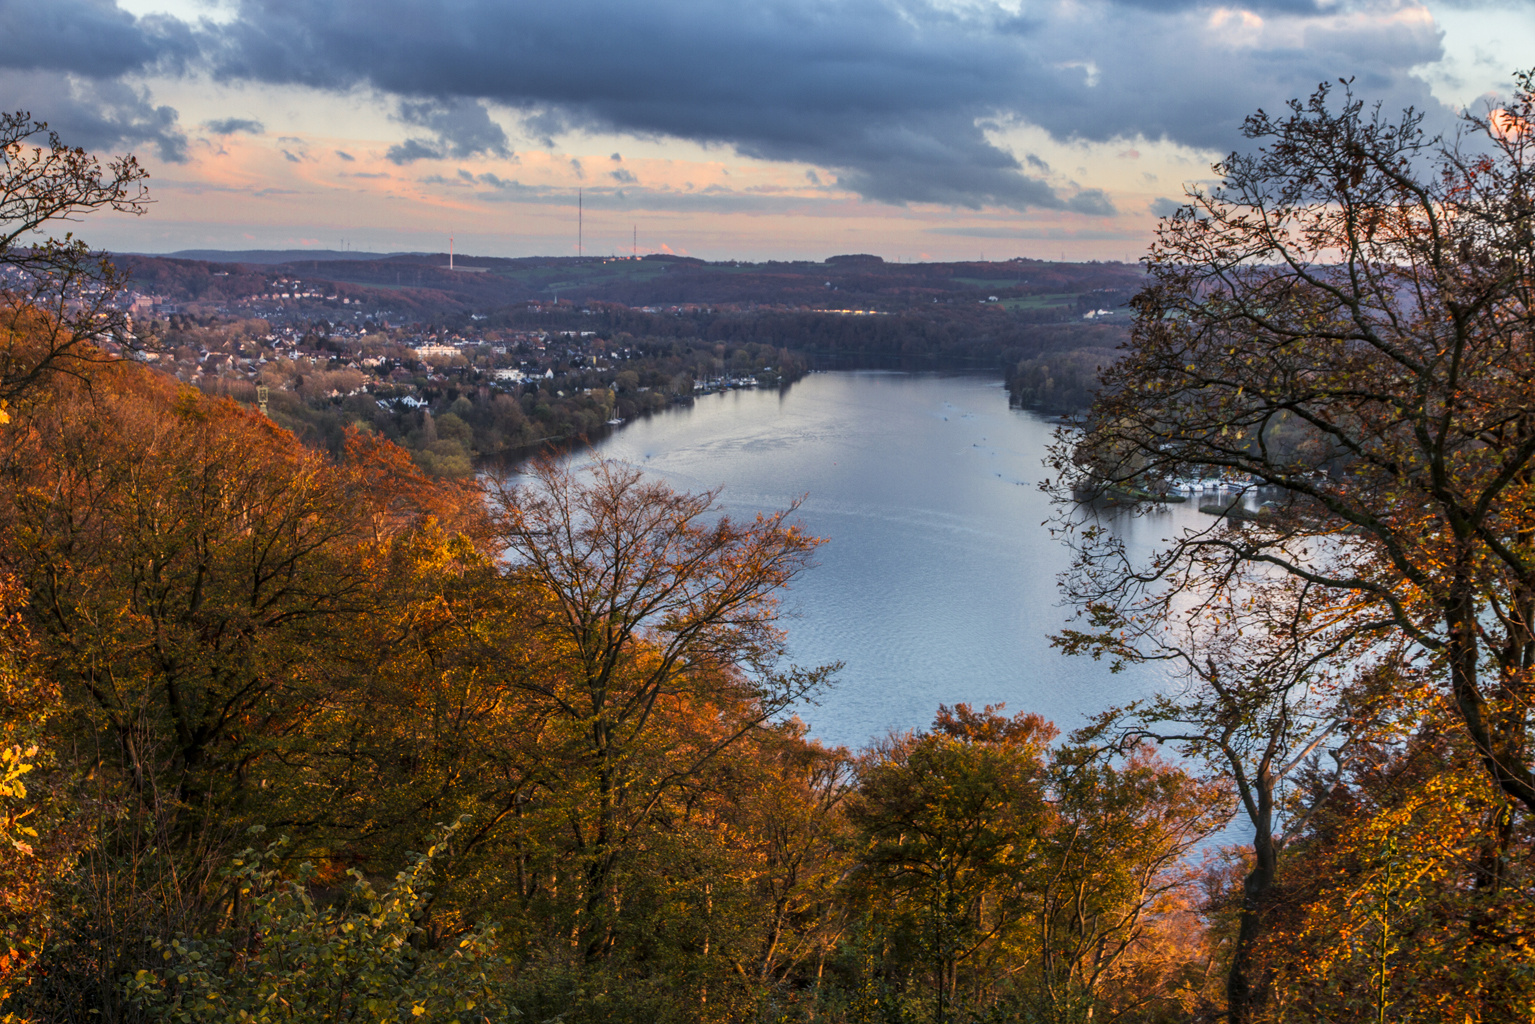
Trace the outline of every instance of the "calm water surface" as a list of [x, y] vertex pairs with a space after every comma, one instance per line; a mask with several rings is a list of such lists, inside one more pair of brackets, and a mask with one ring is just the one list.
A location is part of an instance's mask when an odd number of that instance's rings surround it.
[[[800, 709], [813, 735], [832, 743], [859, 746], [890, 731], [927, 726], [939, 703], [1006, 704], [1009, 711], [1038, 711], [1068, 730], [1102, 707], [1131, 699], [1158, 685], [1157, 669], [1131, 669], [1111, 675], [1106, 664], [1063, 656], [1050, 647], [1048, 636], [1068, 622], [1055, 583], [1070, 554], [1042, 525], [1052, 510], [1037, 486], [1052, 425], [1034, 414], [1010, 409], [1001, 384], [978, 377], [880, 372], [828, 372], [809, 376], [785, 392], [751, 391], [713, 395], [627, 426], [598, 445], [598, 454], [634, 465], [684, 491], [723, 487], [722, 503], [732, 516], [776, 510], [803, 496], [799, 517], [810, 532], [829, 540], [786, 597], [790, 654], [799, 665], [845, 662], [837, 682], [815, 707]], [[1191, 504], [1116, 524], [1133, 548], [1144, 550], [1185, 523], [1204, 519]]]

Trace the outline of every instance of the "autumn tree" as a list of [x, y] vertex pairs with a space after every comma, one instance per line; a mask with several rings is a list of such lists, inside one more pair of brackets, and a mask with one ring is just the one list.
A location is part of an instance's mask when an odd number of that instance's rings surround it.
[[888, 972], [914, 971], [917, 1000], [938, 1024], [955, 1018], [959, 1007], [996, 998], [995, 985], [1034, 958], [1033, 927], [1037, 904], [1028, 879], [1046, 828], [1045, 776], [1048, 744], [1057, 730], [1037, 715], [1022, 713], [1007, 718], [991, 705], [979, 712], [961, 703], [952, 709], [940, 707], [931, 732], [895, 736], [866, 753], [858, 769], [858, 793], [849, 815], [860, 833], [859, 868], [851, 882], [870, 909]]
[[1311, 811], [1296, 783], [1325, 762], [1338, 777], [1356, 744], [1396, 728], [1384, 720], [1396, 702], [1391, 691], [1411, 671], [1400, 651], [1374, 642], [1370, 633], [1362, 644], [1348, 605], [1336, 606], [1329, 591], [1287, 576], [1251, 571], [1229, 577], [1225, 588], [1185, 596], [1158, 616], [1120, 619], [1116, 632], [1068, 629], [1056, 638], [1063, 650], [1126, 661], [1160, 662], [1172, 678], [1161, 693], [1103, 712], [1082, 737], [1124, 750], [1149, 741], [1169, 745], [1212, 777], [1226, 780], [1223, 812], [1244, 821], [1245, 873], [1231, 901], [1237, 926], [1229, 950], [1226, 995], [1232, 1021], [1252, 1020], [1268, 996], [1268, 983], [1253, 959], [1266, 931], [1270, 908], [1281, 890], [1280, 861], [1288, 841], [1307, 825]]
[[71, 371], [101, 356], [94, 343], [106, 338], [127, 336], [127, 322], [116, 301], [125, 279], [104, 253], [94, 252], [70, 233], [54, 238], [45, 233], [88, 212], [105, 209], [142, 215], [150, 201], [143, 181], [149, 176], [131, 155], [112, 159], [105, 164], [81, 148], [67, 146], [57, 134], [25, 112], [0, 113], [0, 265], [6, 272], [0, 291], [0, 409], [50, 373]]
[[304, 447], [261, 417], [187, 389], [129, 361], [113, 361], [43, 381], [0, 434], [0, 561], [27, 597], [22, 619], [36, 643], [35, 668], [60, 694], [49, 732], [58, 765], [49, 775], [51, 789], [73, 806], [92, 840], [77, 869], [55, 889], [57, 921], [47, 980], [54, 1005], [107, 1010], [120, 1002], [115, 981], [153, 934], [195, 928], [220, 898], [215, 868], [244, 823], [274, 819], [303, 834], [331, 815], [304, 774], [331, 708], [364, 698], [371, 673], [414, 628], [405, 615], [416, 584], [397, 556], [418, 533], [470, 520], [474, 510], [360, 438], [343, 465]]
[[1530, 134], [1535, 82], [1525, 74], [1510, 106], [1486, 118], [1468, 114], [1459, 140], [1429, 138], [1412, 110], [1394, 119], [1327, 85], [1282, 115], [1254, 114], [1243, 128], [1258, 149], [1217, 163], [1218, 187], [1192, 192], [1183, 210], [1163, 222], [1147, 261], [1152, 283], [1136, 298], [1136, 321], [1127, 357], [1109, 370], [1086, 436], [1059, 452], [1056, 467], [1080, 486], [1156, 484], [1192, 472], [1218, 471], [1276, 489], [1263, 511], [1235, 530], [1222, 520], [1184, 534], [1148, 565], [1130, 566], [1117, 552], [1089, 537], [1076, 594], [1110, 632], [1131, 619], [1159, 616], [1171, 594], [1221, 590], [1248, 565], [1290, 575], [1347, 604], [1357, 636], [1417, 646], [1434, 655], [1488, 776], [1528, 811], [1535, 810], [1535, 779], [1528, 740], [1530, 687], [1535, 684], [1535, 565], [1530, 555], [1535, 457], [1535, 356], [1528, 342], [1535, 324], [1535, 139]]
[[852, 761], [846, 752], [802, 740], [803, 725], [794, 727], [788, 736], [777, 737], [755, 755], [770, 767], [749, 797], [743, 792], [746, 827], [761, 863], [754, 875], [752, 901], [765, 912], [754, 968], [765, 983], [812, 982], [819, 989], [827, 958], [845, 927], [845, 909], [837, 898], [837, 888], [849, 867], [846, 801], [852, 789]]
[[252, 722], [259, 719], [268, 731], [284, 731], [328, 683], [323, 666], [343, 665], [355, 631], [352, 623], [387, 599], [369, 554], [380, 530], [371, 499], [352, 489], [349, 472], [255, 416], [125, 364], [94, 372], [89, 392], [68, 387], [16, 425], [19, 440], [4, 489], [10, 521], [3, 558], [31, 591], [31, 612], [48, 667], [82, 715], [104, 729], [138, 786], [160, 786], [172, 801], [206, 800], [209, 789], [242, 784], [252, 766]]
[[[47, 747], [49, 718], [58, 712], [58, 687], [37, 670], [37, 646], [24, 621], [25, 592], [14, 577], [0, 574], [0, 944], [0, 1007], [14, 1008], [44, 968], [42, 955], [49, 928], [49, 888], [70, 868], [85, 839], [46, 781], [57, 753]], [[22, 1024], [43, 1017], [30, 1013], [5, 1018]]]
[[[1044, 1021], [1150, 1019], [1209, 1007], [1198, 959], [1197, 876], [1187, 857], [1227, 822], [1220, 788], [1160, 759], [1145, 745], [1118, 752], [1087, 730], [1053, 751], [1054, 726], [1033, 714], [1002, 715], [996, 706], [977, 711], [963, 704], [940, 708], [931, 731], [895, 736], [862, 756], [848, 817], [857, 831], [856, 860], [847, 884], [850, 900], [866, 914], [859, 939], [872, 955], [864, 973], [880, 975], [886, 1004], [935, 1021], [1000, 1018], [1009, 1013]], [[1181, 930], [1192, 942], [1173, 938]]]
[[136, 971], [125, 986], [135, 1008], [149, 1020], [221, 1024], [228, 1021], [365, 1021], [386, 1024], [403, 1020], [441, 1021], [445, 1024], [476, 1024], [507, 1013], [497, 994], [504, 961], [496, 955], [494, 927], [484, 923], [441, 951], [429, 948], [422, 920], [435, 860], [451, 840], [455, 829], [449, 826], [425, 852], [413, 855], [382, 893], [360, 871], [352, 871], [347, 896], [332, 907], [317, 902], [310, 891], [316, 868], [306, 862], [289, 878], [282, 874], [284, 839], [234, 855], [226, 871], [238, 910], [223, 931], [208, 935], [182, 935], [157, 944], [162, 963]]
[[1397, 728], [1361, 740], [1342, 774], [1307, 772], [1300, 782], [1312, 812], [1293, 832], [1269, 929], [1253, 951], [1254, 960], [1274, 975], [1268, 1020], [1430, 1020], [1523, 1021], [1535, 1011], [1528, 935], [1535, 881], [1530, 856], [1531, 822], [1479, 766], [1476, 751], [1459, 726], [1451, 697], [1435, 686], [1398, 687], [1400, 702], [1391, 714]]
[[[779, 669], [785, 638], [777, 623], [777, 594], [807, 566], [817, 542], [791, 522], [792, 508], [742, 524], [718, 514], [715, 493], [681, 494], [618, 463], [600, 462], [581, 468], [545, 462], [537, 465], [523, 487], [499, 489], [494, 500], [499, 542], [506, 551], [508, 581], [517, 586], [526, 630], [524, 646], [504, 653], [501, 668], [519, 691], [529, 715], [550, 724], [544, 735], [544, 756], [560, 763], [571, 854], [581, 870], [579, 930], [586, 959], [604, 957], [614, 940], [617, 871], [635, 835], [661, 811], [668, 796], [686, 785], [727, 749], [822, 684], [832, 669]], [[697, 726], [684, 728], [687, 716], [697, 714]]]
[[1180, 946], [1172, 957], [1156, 950], [1166, 931], [1199, 932], [1194, 913], [1197, 877], [1190, 860], [1192, 852], [1222, 829], [1229, 819], [1221, 783], [1202, 780], [1158, 757], [1151, 745], [1140, 745], [1119, 753], [1079, 740], [1053, 752], [1048, 777], [1049, 825], [1038, 850], [1033, 885], [1037, 892], [1038, 989], [1033, 998], [1047, 1020], [1115, 1020], [1146, 1011], [1184, 1013], [1209, 1005], [1195, 946]]

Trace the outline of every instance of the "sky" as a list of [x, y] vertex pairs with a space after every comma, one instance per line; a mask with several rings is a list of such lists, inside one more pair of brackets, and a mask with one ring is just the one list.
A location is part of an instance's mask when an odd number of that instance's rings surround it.
[[1210, 183], [1212, 160], [1243, 146], [1242, 118], [1310, 94], [1320, 82], [1352, 77], [1355, 95], [1393, 110], [1413, 105], [1434, 129], [1452, 131], [1458, 110], [1483, 110], [1511, 91], [1514, 70], [1535, 66], [1534, 0], [768, 0], [0, 0], [0, 96], [102, 157], [132, 151], [149, 170], [154, 204], [146, 216], [96, 215], [72, 228], [94, 245], [121, 251], [280, 248], [446, 251], [501, 256], [670, 252], [710, 259], [811, 259], [863, 251], [893, 260], [1136, 259], [1186, 188]]

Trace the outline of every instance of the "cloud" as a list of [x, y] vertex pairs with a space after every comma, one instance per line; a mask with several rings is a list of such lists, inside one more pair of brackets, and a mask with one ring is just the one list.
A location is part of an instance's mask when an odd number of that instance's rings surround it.
[[264, 134], [265, 128], [262, 122], [251, 119], [227, 118], [206, 122], [204, 127], [211, 132], [218, 135], [230, 135], [242, 132], [252, 134]]
[[402, 99], [398, 105], [398, 119], [407, 124], [428, 129], [436, 139], [433, 143], [421, 145], [436, 151], [444, 157], [460, 159], [481, 155], [487, 155], [505, 158], [511, 156], [505, 131], [492, 120], [484, 104], [465, 97]]
[[178, 112], [169, 106], [154, 104], [144, 89], [113, 80], [95, 81], [60, 72], [0, 70], [0, 95], [6, 96], [6, 107], [30, 111], [35, 118], [43, 120], [68, 144], [96, 151], [121, 151], [152, 147], [162, 161], [183, 162], [186, 158], [187, 138], [178, 125]]
[[7, 0], [0, 4], [0, 67], [71, 73], [97, 79], [111, 78], [132, 72], [181, 69], [198, 53], [199, 43], [192, 27], [171, 17], [160, 16], [138, 18], [119, 8], [114, 0]]
[[1184, 205], [1181, 201], [1164, 197], [1160, 197], [1154, 200], [1149, 206], [1149, 212], [1155, 216], [1160, 218], [1173, 216]]
[[1432, 106], [1426, 86], [1403, 70], [1438, 58], [1440, 42], [1430, 22], [1400, 15], [1396, 0], [1255, 0], [1241, 17], [1195, 0], [1092, 0], [1064, 6], [1029, 5], [1021, 15], [987, 2], [955, 5], [932, 0], [762, 0], [745, 8], [716, 0], [572, 0], [558, 5], [510, 4], [495, 0], [243, 0], [237, 20], [215, 31], [214, 66], [219, 77], [303, 84], [337, 90], [370, 87], [401, 97], [401, 119], [434, 135], [397, 146], [399, 154], [498, 155], [507, 141], [480, 101], [493, 101], [521, 112], [528, 132], [550, 138], [576, 129], [724, 144], [748, 156], [833, 168], [842, 185], [880, 202], [1066, 208], [1072, 201], [986, 135], [982, 123], [1015, 121], [1044, 127], [1059, 140], [1162, 139], [1224, 151], [1240, 143], [1237, 129], [1247, 112], [1310, 92], [1317, 82], [1355, 71], [1364, 90], [1394, 106]]
[[355, 162], [355, 157], [349, 153], [341, 150], [335, 150], [335, 155], [342, 160], [346, 162]]
[[152, 147], [162, 161], [185, 161], [187, 140], [174, 107], [154, 103], [146, 89], [135, 82], [135, 77], [153, 73], [175, 74], [186, 71], [199, 56], [204, 42], [188, 24], [166, 16], [136, 17], [118, 7], [115, 0], [0, 0], [0, 95], [4, 95], [6, 109], [21, 109], [46, 122], [68, 143], [95, 150], [116, 150]]
[[[840, 200], [730, 189], [715, 184], [696, 192], [632, 185], [619, 188], [596, 186], [582, 189], [586, 210], [620, 212], [648, 211], [728, 213], [813, 214], [839, 204]], [[458, 177], [451, 178], [435, 175], [419, 179], [422, 185], [460, 187], [467, 181], [476, 186], [475, 197], [483, 201], [527, 203], [560, 207], [574, 207], [577, 201], [576, 192], [569, 188], [545, 185], [529, 185], [488, 172], [466, 175], [461, 170]]]
[[389, 97], [409, 137], [387, 150], [391, 162], [511, 156], [510, 139], [489, 109], [512, 110], [522, 133], [545, 142], [576, 131], [727, 146], [748, 157], [815, 165], [866, 198], [880, 202], [1065, 209], [1102, 214], [1106, 198], [1059, 190], [1038, 158], [1016, 155], [1001, 141], [1009, 125], [1033, 125], [1062, 141], [1164, 140], [1220, 153], [1241, 146], [1240, 120], [1259, 106], [1271, 109], [1340, 75], [1358, 75], [1358, 91], [1393, 108], [1439, 109], [1413, 71], [1443, 56], [1438, 30], [1414, 0], [1246, 0], [1238, 6], [1197, 0], [1081, 0], [1068, 4], [987, 0], [761, 0], [745, 6], [720, 0], [567, 0], [559, 5], [465, 0], [239, 0], [229, 21], [192, 25], [169, 18], [132, 18], [109, 0], [0, 0], [0, 27], [15, 30], [0, 46], [0, 63], [95, 76], [195, 67], [221, 81], [296, 85], [343, 93], [371, 90]]
[[[1337, 5], [1326, 0], [1245, 0], [1240, 6], [1250, 11], [1268, 14], [1315, 14], [1322, 13]], [[1217, 5], [1208, 0], [1111, 0], [1117, 5], [1164, 13], [1179, 12], [1195, 9], [1207, 9]]]
[[392, 146], [386, 151], [386, 159], [398, 165], [403, 165], [424, 159], [442, 159], [445, 155], [443, 150], [417, 139], [408, 139], [403, 143]]
[[1108, 195], [1100, 189], [1093, 188], [1080, 191], [1065, 202], [1065, 208], [1071, 211], [1092, 216], [1113, 216], [1117, 211]]

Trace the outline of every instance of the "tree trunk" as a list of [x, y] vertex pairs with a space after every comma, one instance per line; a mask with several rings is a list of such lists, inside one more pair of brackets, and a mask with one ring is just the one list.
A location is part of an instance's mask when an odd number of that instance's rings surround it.
[[1264, 768], [1255, 784], [1258, 808], [1253, 844], [1255, 864], [1244, 880], [1238, 933], [1227, 982], [1228, 1019], [1231, 1024], [1252, 1024], [1267, 995], [1267, 980], [1255, 960], [1256, 947], [1264, 932], [1266, 904], [1275, 885], [1277, 874], [1277, 850], [1272, 831], [1272, 819], [1274, 780]]

